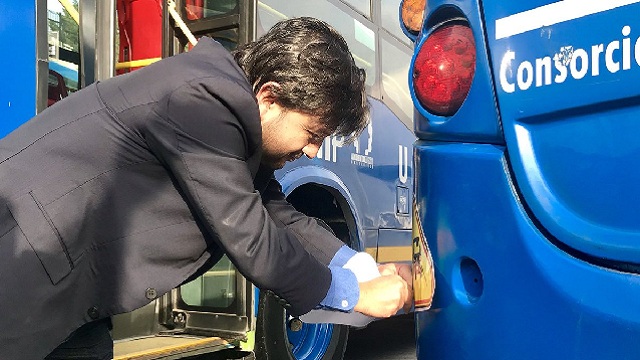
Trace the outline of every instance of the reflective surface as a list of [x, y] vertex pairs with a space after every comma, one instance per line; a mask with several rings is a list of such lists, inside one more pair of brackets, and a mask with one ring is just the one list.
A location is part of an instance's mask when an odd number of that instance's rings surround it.
[[301, 16], [312, 16], [331, 24], [346, 40], [358, 66], [365, 69], [367, 76], [366, 85], [371, 86], [376, 80], [376, 55], [375, 34], [372, 29], [342, 9], [325, 0], [312, 0], [297, 2], [292, 2], [288, 0], [267, 0], [258, 2], [258, 37], [277, 22], [287, 18]]
[[406, 44], [410, 43], [409, 39], [405, 36], [399, 25], [399, 12], [400, 0], [381, 0], [381, 23], [384, 29], [393, 35], [398, 39]]
[[381, 51], [382, 89], [385, 102], [392, 110], [405, 124], [407, 128], [412, 129], [413, 105], [407, 84], [408, 80], [408, 66], [411, 56], [403, 46], [395, 39], [382, 36], [380, 39]]
[[238, 0], [186, 0], [184, 3], [184, 12], [186, 15], [186, 19], [190, 20], [194, 20], [217, 16], [237, 12], [237, 8]]
[[[485, 7], [488, 18], [488, 33], [494, 67], [494, 76], [505, 136], [516, 183], [527, 204], [544, 229], [560, 242], [585, 255], [577, 257], [606, 266], [606, 262], [590, 258], [597, 258], [632, 264], [640, 264], [640, 224], [637, 216], [640, 212], [640, 169], [637, 165], [640, 160], [640, 143], [636, 140], [640, 127], [637, 120], [640, 113], [640, 89], [637, 85], [640, 71], [640, 51], [640, 29], [632, 26], [637, 23], [638, 3], [617, 7], [604, 3], [590, 9], [593, 14], [579, 17], [569, 8], [558, 8], [562, 3], [545, 8], [540, 1], [509, 6], [490, 0]], [[501, 39], [504, 17], [513, 14], [521, 19], [529, 14], [525, 10], [539, 15], [547, 9], [564, 10], [557, 24], [536, 28]], [[514, 24], [505, 30], [518, 29]]]
[[192, 306], [220, 308], [227, 308], [233, 303], [236, 297], [236, 270], [226, 255], [222, 259], [203, 275], [190, 282], [180, 287], [180, 295], [185, 304]]
[[[365, 69], [367, 76], [366, 84], [370, 95], [382, 100], [408, 127], [412, 129], [412, 117], [413, 109], [407, 83], [410, 59], [412, 52], [404, 36], [397, 38], [391, 35], [398, 36], [402, 31], [389, 32], [397, 27], [390, 26], [391, 15], [387, 14], [389, 18], [382, 17], [382, 24], [387, 24], [387, 28], [382, 28], [373, 22], [362, 17], [347, 6], [337, 1], [315, 0], [294, 3], [286, 0], [265, 0], [258, 3], [258, 27], [257, 32], [259, 36], [278, 21], [295, 16], [310, 16], [318, 18], [332, 25], [346, 40], [358, 66]], [[389, 0], [381, 4], [389, 9], [393, 7], [393, 1]], [[395, 4], [395, 18], [397, 22], [397, 14], [398, 4]]]
[[371, 5], [370, 0], [343, 0], [359, 12], [367, 17], [371, 18]]
[[79, 26], [71, 16], [62, 7], [57, 1], [51, 0], [47, 2], [48, 7], [47, 16], [48, 44], [49, 54], [48, 52], [49, 75], [47, 100], [48, 98], [47, 106], [52, 105], [66, 96], [71, 93], [78, 90], [79, 86], [79, 65], [80, 61], [79, 48]]

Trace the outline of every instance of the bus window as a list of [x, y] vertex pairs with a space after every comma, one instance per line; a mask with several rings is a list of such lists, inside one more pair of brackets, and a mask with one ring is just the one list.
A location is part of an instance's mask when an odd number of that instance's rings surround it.
[[[211, 37], [220, 43], [228, 50], [234, 50], [241, 41], [237, 23], [240, 16], [241, 7], [238, 0], [187, 0], [182, 2], [183, 6], [183, 19], [185, 19], [188, 27], [193, 34], [198, 39], [203, 36]], [[184, 40], [180, 52], [184, 52], [189, 51], [193, 46]]]
[[50, 106], [56, 102], [64, 98], [68, 95], [68, 91], [63, 78], [61, 74], [53, 70], [49, 69], [48, 84], [48, 97], [47, 106]]
[[368, 18], [371, 18], [371, 5], [370, 0], [345, 0], [345, 2], [364, 15]]
[[238, 29], [228, 29], [216, 31], [212, 33], [206, 34], [211, 37], [217, 41], [225, 47], [228, 51], [234, 50], [238, 46], [239, 38]]
[[184, 3], [184, 14], [186, 15], [186, 19], [191, 20], [195, 20], [229, 14], [237, 13], [238, 9], [237, 8], [238, 0], [186, 0]]
[[[198, 39], [203, 36], [207, 36], [212, 38], [221, 44], [225, 48], [230, 51], [235, 50], [239, 42], [239, 38], [238, 29], [233, 29], [228, 29], [218, 30], [202, 33], [194, 36]], [[190, 43], [186, 43], [181, 51], [186, 52], [192, 49], [193, 47]]]
[[347, 13], [341, 8], [329, 2], [320, 0], [312, 0], [301, 2], [291, 2], [287, 0], [264, 0], [258, 2], [257, 36], [261, 36], [278, 21], [291, 17], [304, 16], [311, 16], [323, 20], [330, 24], [345, 38], [358, 66], [365, 69], [367, 76], [366, 85], [370, 88], [376, 81], [376, 63], [375, 32], [369, 27]]
[[[78, 70], [80, 60], [79, 51], [79, 29], [78, 24], [73, 18], [60, 4], [58, 0], [48, 0], [47, 7], [48, 53], [49, 75], [47, 100], [47, 107], [51, 105], [65, 97], [70, 93], [77, 90], [79, 85]], [[77, 9], [77, 0], [74, 3]]]
[[232, 305], [236, 297], [236, 270], [229, 259], [226, 255], [202, 276], [180, 287], [180, 295], [184, 303], [189, 306], [205, 307], [210, 308], [227, 308]]
[[398, 0], [381, 0], [381, 23], [383, 28], [390, 33], [395, 36], [401, 41], [408, 45], [411, 44], [409, 40], [402, 31], [398, 25], [399, 4]]
[[61, 61], [56, 59], [51, 58], [49, 61], [49, 70], [54, 71], [62, 76], [64, 83], [70, 93], [77, 91], [79, 86], [78, 81], [78, 65], [74, 63], [70, 62]]
[[406, 87], [408, 70], [411, 57], [411, 53], [408, 47], [402, 45], [396, 40], [391, 37], [388, 41], [384, 35], [380, 37], [381, 54], [382, 84], [382, 95], [385, 103], [402, 121], [406, 125], [408, 129], [413, 129], [413, 124], [412, 120], [413, 114], [413, 104], [407, 85]]

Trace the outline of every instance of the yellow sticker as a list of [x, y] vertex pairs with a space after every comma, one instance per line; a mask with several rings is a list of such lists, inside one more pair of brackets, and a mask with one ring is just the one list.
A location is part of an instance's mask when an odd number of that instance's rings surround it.
[[420, 311], [427, 310], [431, 307], [435, 289], [435, 281], [433, 260], [423, 230], [420, 220], [417, 214], [417, 209], [415, 201], [413, 205], [412, 244], [413, 252], [412, 263], [414, 302], [415, 311]]

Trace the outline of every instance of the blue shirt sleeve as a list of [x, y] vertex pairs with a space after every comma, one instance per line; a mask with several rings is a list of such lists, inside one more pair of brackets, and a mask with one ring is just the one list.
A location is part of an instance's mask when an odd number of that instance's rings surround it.
[[359, 298], [359, 286], [355, 275], [351, 270], [342, 268], [356, 253], [354, 250], [344, 245], [336, 252], [329, 265], [332, 276], [331, 284], [326, 296], [320, 303], [320, 308], [325, 308], [347, 312], [351, 312], [355, 306]]
[[343, 245], [334, 255], [332, 259], [329, 264], [329, 267], [334, 266], [339, 267], [343, 267], [351, 258], [357, 254], [357, 252], [346, 245]]

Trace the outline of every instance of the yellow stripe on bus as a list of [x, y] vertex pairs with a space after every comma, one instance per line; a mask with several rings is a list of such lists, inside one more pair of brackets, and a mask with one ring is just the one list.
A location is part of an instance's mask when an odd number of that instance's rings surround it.
[[412, 259], [412, 248], [409, 244], [409, 246], [383, 246], [377, 248], [377, 256], [376, 260], [378, 263], [395, 262], [410, 262]]
[[78, 11], [70, 0], [59, 0], [60, 3], [75, 22], [77, 24], [79, 24], [79, 13]]
[[377, 259], [377, 247], [369, 247], [365, 249], [365, 252], [372, 256], [375, 259]]
[[142, 67], [147, 66], [160, 60], [162, 59], [159, 57], [157, 58], [151, 58], [131, 61], [125, 62], [120, 62], [116, 64], [116, 70], [128, 69], [131, 68]]

